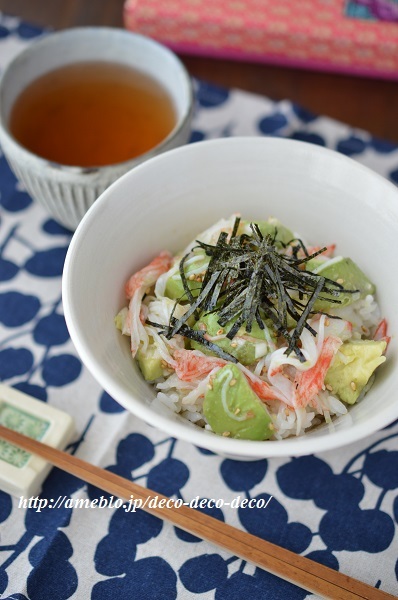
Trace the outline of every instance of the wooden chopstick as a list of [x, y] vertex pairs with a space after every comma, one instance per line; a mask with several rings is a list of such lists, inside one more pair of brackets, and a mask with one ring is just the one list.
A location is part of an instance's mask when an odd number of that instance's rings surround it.
[[39, 456], [55, 466], [109, 493], [128, 501], [133, 498], [147, 503], [142, 509], [223, 549], [313, 593], [335, 600], [355, 600], [359, 599], [376, 600], [396, 598], [391, 595], [269, 542], [236, 528], [187, 506], [164, 508], [148, 506], [150, 499], [157, 497], [158, 501], [169, 498], [73, 456], [16, 432], [0, 425], [0, 437], [26, 450]]

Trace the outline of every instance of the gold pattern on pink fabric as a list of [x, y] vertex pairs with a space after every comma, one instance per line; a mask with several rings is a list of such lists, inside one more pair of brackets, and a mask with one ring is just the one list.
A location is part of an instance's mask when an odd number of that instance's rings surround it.
[[179, 51], [217, 56], [291, 64], [321, 69], [340, 70], [398, 78], [398, 23], [355, 19], [345, 16], [345, 0], [286, 0], [282, 3], [274, 0], [168, 0], [126, 0], [124, 14], [126, 27], [154, 38]]

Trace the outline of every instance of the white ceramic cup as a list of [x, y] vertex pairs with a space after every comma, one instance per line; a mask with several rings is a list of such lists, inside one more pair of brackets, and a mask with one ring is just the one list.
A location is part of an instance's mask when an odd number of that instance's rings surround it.
[[[21, 180], [32, 197], [41, 203], [56, 220], [68, 228], [75, 229], [83, 216], [101, 193], [114, 181], [135, 166], [149, 158], [187, 142], [190, 134], [193, 105], [192, 82], [186, 70], [175, 54], [160, 44], [146, 37], [120, 29], [89, 27], [66, 30], [45, 36], [20, 53], [5, 70], [0, 81], [0, 142], [6, 157], [17, 178]], [[132, 67], [154, 78], [170, 95], [177, 115], [175, 127], [163, 141], [148, 152], [126, 162], [101, 167], [85, 168], [77, 166], [67, 166], [48, 161], [32, 153], [14, 139], [8, 127], [11, 110], [19, 94], [32, 82], [45, 73], [72, 63], [87, 61], [101, 61], [114, 62]]]

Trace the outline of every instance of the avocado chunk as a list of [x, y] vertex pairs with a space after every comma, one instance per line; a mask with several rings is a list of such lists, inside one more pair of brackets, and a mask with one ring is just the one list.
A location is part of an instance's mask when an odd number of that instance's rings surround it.
[[273, 434], [273, 427], [272, 420], [264, 404], [252, 390], [244, 375], [235, 364], [229, 363], [218, 371], [213, 379], [212, 386], [205, 395], [203, 407], [204, 415], [215, 433], [241, 439], [256, 440], [262, 440], [269, 439]]
[[[357, 400], [376, 368], [383, 363], [386, 359], [383, 355], [387, 345], [384, 340], [377, 341], [371, 340], [360, 340], [356, 341], [349, 341], [342, 344], [331, 365], [327, 372], [325, 379], [325, 384], [331, 386], [333, 393], [338, 395], [341, 400], [349, 404], [354, 404]], [[344, 358], [339, 355], [344, 354]]]
[[121, 331], [122, 331], [125, 317], [124, 316], [126, 312], [127, 314], [127, 309], [122, 309], [114, 318], [114, 322], [117, 329]]
[[[210, 257], [205, 254], [204, 251], [199, 251], [195, 253], [199, 260], [197, 260], [188, 264], [184, 263], [184, 271], [187, 281], [188, 286], [190, 289], [193, 297], [197, 297], [199, 294], [201, 286], [201, 282], [194, 279], [188, 279], [192, 276], [198, 276], [206, 270], [210, 261]], [[182, 297], [186, 294], [182, 283], [180, 272], [179, 271], [167, 279], [165, 290], [165, 296], [166, 296], [172, 299], [178, 299]], [[182, 258], [178, 258], [178, 264]]]
[[305, 263], [306, 269], [306, 271], [315, 272], [319, 268], [323, 266], [328, 260], [323, 259], [318, 256], [309, 260]]
[[124, 306], [114, 318], [115, 327], [119, 330], [124, 334], [125, 334], [125, 326], [128, 313], [128, 308]]
[[137, 360], [141, 371], [146, 381], [153, 381], [157, 379], [163, 375], [163, 369], [161, 363], [161, 358], [154, 343], [150, 343], [147, 348], [145, 352], [139, 349], [136, 355]]
[[[244, 365], [249, 365], [268, 353], [268, 345], [264, 333], [255, 321], [252, 326], [252, 330], [249, 334], [244, 328], [240, 329], [234, 339], [230, 340], [226, 337], [221, 339], [211, 340], [216, 345], [236, 358]], [[226, 326], [221, 327], [218, 322], [218, 313], [210, 313], [202, 316], [194, 325], [194, 330], [205, 331], [210, 338], [218, 336], [222, 330], [222, 335], [228, 334], [236, 319], [231, 320]], [[213, 355], [213, 353], [198, 342], [191, 341], [191, 348], [199, 350], [208, 355]]]
[[[319, 266], [313, 270], [314, 273], [334, 281], [342, 285], [345, 289], [353, 291], [358, 290], [358, 293], [350, 293], [346, 294], [343, 292], [336, 296], [325, 293], [321, 294], [322, 298], [315, 301], [314, 310], [322, 310], [332, 306], [336, 308], [340, 306], [347, 306], [360, 298], [364, 298], [369, 294], [374, 294], [375, 290], [375, 286], [351, 258], [340, 257], [336, 257], [328, 261], [324, 262]], [[334, 303], [328, 300], [328, 298], [338, 300], [340, 303]]]
[[245, 232], [250, 235], [252, 230], [246, 231], [250, 223], [254, 223], [259, 226], [260, 231], [264, 237], [270, 235], [275, 238], [275, 242], [282, 242], [282, 245], [286, 245], [295, 238], [293, 232], [280, 223], [280, 221], [275, 218], [271, 217], [265, 221], [242, 221], [242, 225], [245, 226]]

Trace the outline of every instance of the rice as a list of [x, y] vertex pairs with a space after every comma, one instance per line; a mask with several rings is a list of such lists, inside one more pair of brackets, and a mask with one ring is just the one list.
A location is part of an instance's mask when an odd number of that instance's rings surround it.
[[338, 316], [352, 324], [352, 338], [357, 339], [370, 338], [381, 319], [381, 314], [380, 309], [373, 295], [368, 294], [365, 298], [357, 300], [350, 305], [344, 307], [334, 308], [329, 312], [334, 315]]

